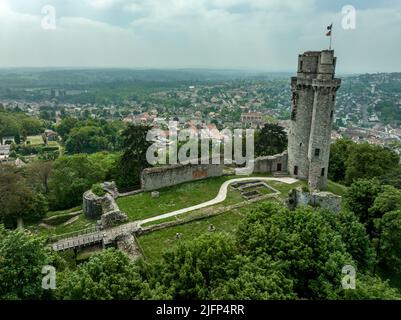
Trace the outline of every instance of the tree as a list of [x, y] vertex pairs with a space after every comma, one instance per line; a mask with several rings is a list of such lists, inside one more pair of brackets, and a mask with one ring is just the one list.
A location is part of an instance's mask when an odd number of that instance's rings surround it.
[[264, 254], [270, 256], [274, 262], [281, 262], [281, 269], [285, 277], [292, 280], [294, 291], [299, 298], [316, 299], [337, 299], [340, 295], [340, 286], [342, 275], [341, 271], [344, 265], [356, 265], [352, 257], [347, 251], [340, 233], [332, 227], [320, 210], [308, 207], [297, 208], [293, 213], [283, 206], [272, 203], [265, 203], [257, 209], [248, 214], [238, 231], [238, 239], [240, 247], [240, 251], [255, 258]]
[[42, 279], [44, 275], [41, 273], [43, 266], [51, 264], [52, 259], [48, 251], [44, 248], [44, 242], [39, 238], [33, 236], [26, 232], [19, 229], [15, 230], [6, 230], [3, 225], [0, 225], [0, 299], [40, 299], [47, 295], [42, 288]]
[[356, 278], [355, 289], [344, 290], [344, 299], [357, 300], [400, 300], [401, 296], [399, 292], [395, 289], [390, 286], [387, 281], [383, 281], [378, 277], [369, 276], [365, 275], [358, 275]]
[[60, 157], [54, 163], [53, 170], [49, 181], [50, 197], [50, 204], [52, 209], [63, 209], [70, 208], [79, 204], [82, 200], [82, 196], [85, 191], [89, 190], [94, 183], [104, 181], [106, 171], [99, 163], [93, 162], [87, 154], [78, 154], [76, 155]]
[[107, 249], [99, 254], [93, 255], [87, 262], [80, 266], [74, 271], [67, 271], [63, 274], [60, 277], [56, 294], [60, 299], [89, 300], [110, 300], [114, 299], [119, 300], [134, 299], [138, 299], [142, 297], [142, 291], [145, 292], [145, 285], [139, 273], [139, 268], [133, 263], [128, 258], [123, 252], [115, 249]]
[[377, 239], [377, 264], [384, 270], [388, 272], [399, 274], [401, 273], [401, 259], [400, 255], [401, 245], [401, 209], [385, 213], [381, 219], [377, 221], [377, 227], [380, 233], [379, 235], [379, 239]]
[[381, 176], [379, 178], [383, 184], [387, 185], [391, 185], [395, 187], [396, 188], [401, 189], [401, 165], [399, 165], [388, 171]]
[[162, 291], [173, 299], [206, 299], [210, 298], [210, 293], [213, 288], [217, 287], [222, 280], [228, 279], [227, 270], [227, 266], [234, 257], [237, 251], [233, 239], [228, 236], [218, 233], [202, 235], [193, 241], [187, 241], [179, 243], [177, 247], [164, 253], [162, 260], [153, 267], [152, 275], [149, 281], [150, 285], [154, 287], [159, 283], [162, 287]]
[[382, 191], [382, 187], [380, 183], [377, 179], [360, 179], [352, 184], [347, 190], [343, 198], [344, 202], [346, 208], [355, 214], [359, 219], [359, 221], [365, 225], [368, 233], [372, 238], [374, 230], [374, 225], [373, 220], [369, 212], [369, 210], [373, 205], [376, 198]]
[[14, 138], [15, 144], [19, 145], [21, 142], [21, 138], [19, 134], [19, 133], [15, 135]]
[[331, 225], [334, 230], [338, 231], [341, 236], [342, 240], [346, 247], [347, 252], [350, 253], [357, 265], [359, 271], [369, 271], [374, 262], [374, 250], [372, 249], [369, 237], [366, 232], [365, 226], [360, 222], [358, 218], [354, 213], [347, 210], [343, 210], [335, 215], [330, 210], [320, 210], [321, 213], [325, 220]]
[[47, 201], [40, 193], [36, 193], [31, 190], [26, 183], [26, 180], [21, 176], [12, 172], [0, 172], [0, 206], [1, 210], [0, 217], [1, 221], [9, 226], [13, 226], [16, 223], [21, 226], [23, 225], [23, 220], [27, 220], [33, 222], [37, 221], [43, 218], [47, 211]]
[[256, 133], [255, 142], [255, 152], [257, 156], [261, 156], [272, 155], [277, 154], [282, 152], [286, 149], [287, 145], [287, 136], [285, 132], [283, 127], [282, 127], [277, 124], [271, 123], [266, 123], [260, 131]]
[[346, 162], [345, 183], [346, 185], [350, 185], [355, 180], [363, 178], [367, 178], [367, 179], [381, 176], [387, 172], [398, 166], [400, 158], [395, 152], [377, 145], [371, 145], [367, 143], [357, 144], [348, 150], [349, 154], [348, 158]]
[[343, 139], [339, 139], [334, 142], [331, 146], [330, 150], [329, 171], [328, 169], [329, 179], [330, 179], [336, 182], [343, 182], [345, 177], [346, 168], [346, 164], [349, 154], [349, 150], [356, 144], [351, 140]]
[[110, 147], [107, 139], [104, 135], [103, 129], [98, 127], [92, 126], [84, 126], [82, 127], [76, 127], [71, 130], [65, 143], [66, 151], [69, 153], [92, 153], [104, 150], [110, 149]]
[[140, 175], [143, 169], [149, 166], [146, 157], [146, 152], [151, 144], [151, 142], [146, 141], [146, 135], [151, 128], [149, 126], [139, 125], [131, 125], [125, 129], [122, 134], [124, 152], [117, 164], [117, 183], [119, 187], [126, 188], [136, 186], [140, 184]]
[[212, 294], [212, 299], [235, 300], [273, 300], [296, 299], [297, 297], [293, 290], [293, 281], [286, 278], [279, 265], [273, 261], [269, 256], [259, 256], [254, 259], [246, 256], [237, 256], [236, 259], [229, 264], [227, 272], [229, 276], [227, 280], [221, 283], [217, 288], [213, 289]]
[[374, 220], [375, 219], [380, 218], [386, 213], [396, 210], [401, 209], [401, 190], [395, 188], [391, 186], [383, 186], [381, 191], [374, 200], [374, 202], [369, 209], [370, 219]]
[[65, 140], [72, 129], [73, 128], [77, 125], [79, 121], [77, 119], [69, 117], [67, 117], [63, 119], [62, 120], [56, 127], [56, 130], [59, 135]]
[[36, 187], [41, 192], [48, 195], [49, 189], [49, 181], [50, 177], [53, 167], [53, 161], [36, 161], [31, 163], [27, 166], [26, 171], [27, 178], [34, 187]]

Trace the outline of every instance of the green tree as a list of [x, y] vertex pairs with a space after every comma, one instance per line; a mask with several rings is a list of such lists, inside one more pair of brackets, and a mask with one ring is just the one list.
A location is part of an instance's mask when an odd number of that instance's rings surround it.
[[69, 153], [92, 153], [104, 150], [110, 149], [109, 143], [107, 139], [104, 135], [103, 129], [98, 127], [92, 126], [84, 126], [82, 127], [76, 127], [71, 130], [65, 143], [66, 151]]
[[50, 200], [51, 209], [64, 209], [76, 206], [82, 201], [82, 196], [85, 191], [89, 190], [94, 183], [104, 181], [106, 174], [105, 168], [102, 168], [100, 164], [92, 161], [88, 155], [84, 154], [78, 154], [76, 155], [59, 157], [54, 163], [53, 170], [49, 180]]
[[346, 247], [339, 232], [332, 227], [320, 210], [305, 207], [299, 208], [292, 212], [283, 206], [272, 203], [267, 203], [247, 215], [244, 222], [239, 228], [238, 237], [241, 252], [254, 257], [264, 254], [269, 255], [273, 261], [281, 262], [281, 269], [286, 278], [292, 280], [294, 291], [299, 298], [316, 299], [337, 299], [340, 295], [340, 285], [342, 276], [341, 272], [344, 265], [356, 265]]
[[357, 275], [355, 285], [355, 289], [349, 289], [343, 291], [344, 295], [344, 299], [357, 300], [400, 300], [401, 296], [399, 292], [395, 289], [390, 286], [387, 281], [380, 280], [382, 278], [377, 277], [362, 275]]
[[360, 179], [352, 184], [347, 190], [343, 198], [344, 202], [346, 208], [355, 214], [359, 219], [359, 221], [365, 225], [368, 233], [371, 236], [373, 236], [374, 228], [374, 223], [372, 218], [369, 212], [369, 210], [373, 205], [376, 198], [382, 191], [382, 186], [378, 180], [379, 179]]
[[387, 272], [389, 271], [394, 274], [401, 274], [401, 259], [400, 255], [401, 245], [401, 209], [389, 212], [384, 214], [382, 218], [376, 221], [376, 225], [379, 231], [379, 235], [376, 241], [377, 255], [377, 263], [379, 267], [383, 270]]
[[59, 280], [56, 295], [61, 299], [72, 300], [107, 300], [118, 299], [122, 300], [143, 298], [142, 292], [146, 292], [145, 288], [145, 284], [140, 276], [139, 269], [135, 264], [131, 262], [123, 252], [113, 249], [107, 249], [101, 253], [92, 256], [89, 261], [81, 265], [74, 271], [66, 271], [61, 275]]
[[296, 299], [297, 297], [293, 290], [293, 280], [287, 279], [278, 263], [272, 261], [270, 257], [266, 255], [262, 255], [255, 258], [244, 256], [237, 256], [229, 265], [227, 271], [228, 279], [220, 284], [217, 288], [213, 289], [212, 294], [212, 299], [235, 300], [273, 300]]
[[369, 237], [366, 232], [365, 226], [360, 222], [358, 218], [354, 213], [347, 210], [343, 210], [336, 214], [328, 210], [321, 210], [320, 212], [327, 222], [331, 225], [334, 230], [338, 231], [341, 236], [342, 240], [346, 247], [347, 252], [350, 253], [357, 265], [359, 271], [369, 271], [374, 262], [374, 250], [372, 249]]
[[398, 165], [400, 158], [395, 152], [377, 145], [371, 145], [367, 143], [353, 145], [353, 148], [348, 149], [349, 155], [346, 163], [345, 184], [349, 185], [357, 179], [367, 178], [367, 179], [381, 176], [387, 172], [393, 169]]
[[154, 267], [149, 283], [153, 286], [161, 284], [164, 292], [173, 299], [206, 299], [210, 298], [210, 293], [223, 279], [227, 279], [227, 266], [234, 257], [236, 253], [235, 241], [227, 235], [218, 234], [207, 234], [199, 237], [193, 241], [186, 241], [179, 243], [177, 247], [164, 253], [162, 259]]
[[23, 226], [23, 221], [25, 220], [33, 222], [37, 221], [43, 218], [47, 211], [47, 202], [43, 195], [36, 193], [28, 187], [25, 179], [18, 174], [11, 172], [0, 172], [0, 217], [1, 221], [9, 226], [13, 226], [16, 224]]
[[44, 275], [41, 273], [43, 266], [48, 265], [53, 261], [48, 251], [44, 247], [44, 243], [40, 238], [32, 236], [28, 233], [19, 229], [15, 230], [6, 230], [2, 224], [0, 226], [0, 299], [40, 299], [48, 296], [42, 288], [42, 279]]
[[379, 178], [383, 184], [390, 185], [391, 185], [399, 189], [401, 189], [401, 165], [398, 165], [388, 171], [381, 176]]
[[140, 175], [143, 169], [149, 166], [149, 165], [146, 159], [146, 152], [151, 143], [151, 142], [146, 141], [146, 135], [151, 128], [149, 126], [137, 125], [130, 125], [122, 132], [123, 144], [123, 153], [117, 164], [117, 183], [119, 187], [126, 188], [136, 186], [140, 184]]
[[28, 180], [32, 187], [38, 190], [44, 194], [48, 194], [49, 190], [49, 181], [53, 168], [53, 161], [43, 161], [39, 160], [28, 164], [28, 166], [24, 168], [25, 174]]
[[345, 178], [346, 167], [346, 163], [349, 155], [349, 150], [356, 144], [351, 140], [343, 139], [338, 139], [331, 145], [330, 152], [329, 168], [328, 172], [329, 178], [330, 179], [337, 182], [343, 182]]
[[79, 121], [77, 119], [69, 117], [67, 117], [63, 119], [62, 120], [56, 127], [56, 130], [59, 135], [64, 139], [62, 140], [66, 140], [68, 135], [73, 128], [77, 125]]
[[286, 149], [287, 145], [287, 136], [284, 130], [284, 128], [274, 123], [267, 123], [261, 130], [256, 133], [255, 140], [255, 152], [257, 156], [261, 156], [272, 155], [277, 154], [282, 152]]
[[401, 209], [401, 190], [395, 188], [391, 186], [383, 186], [381, 191], [374, 200], [374, 202], [369, 209], [370, 219], [374, 220], [375, 219], [380, 218], [386, 213], [396, 210]]

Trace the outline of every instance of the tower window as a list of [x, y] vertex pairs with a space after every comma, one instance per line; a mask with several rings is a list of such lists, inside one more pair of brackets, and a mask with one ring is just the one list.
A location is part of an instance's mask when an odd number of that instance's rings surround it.
[[334, 103], [335, 99], [335, 95], [332, 95], [332, 100]]
[[321, 171], [321, 176], [324, 177], [325, 175], [325, 168], [322, 168]]
[[330, 115], [330, 119], [333, 119], [333, 111], [331, 111]]
[[298, 166], [294, 166], [294, 175], [298, 175]]
[[315, 157], [319, 157], [320, 153], [320, 149], [318, 148], [316, 148], [315, 151]]
[[301, 148], [303, 144], [302, 145], [302, 141], [299, 145]]
[[303, 61], [300, 61], [300, 70], [302, 73], [303, 65]]
[[293, 105], [292, 111], [291, 114], [291, 119], [292, 121], [296, 121], [296, 113], [297, 115], [296, 105]]
[[296, 120], [297, 110], [297, 106], [298, 94], [295, 92], [293, 92], [292, 97], [292, 105], [291, 120], [295, 121]]

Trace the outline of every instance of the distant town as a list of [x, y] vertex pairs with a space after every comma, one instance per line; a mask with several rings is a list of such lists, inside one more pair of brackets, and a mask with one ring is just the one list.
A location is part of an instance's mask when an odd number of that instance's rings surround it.
[[[38, 76], [45, 79], [43, 83], [30, 88], [23, 75], [4, 70], [5, 74], [5, 85], [0, 91], [0, 107], [9, 110], [20, 110], [30, 116], [47, 121], [49, 128], [43, 133], [49, 141], [57, 141], [57, 133], [53, 131], [54, 125], [59, 123], [63, 117], [71, 117], [81, 119], [90, 119], [121, 120], [126, 123], [143, 124], [163, 127], [163, 123], [173, 120], [178, 122], [183, 127], [200, 128], [206, 126], [210, 129], [235, 128], [261, 128], [268, 122], [279, 123], [288, 133], [290, 113], [290, 86], [287, 74], [256, 74], [252, 75], [234, 74], [204, 74], [202, 79], [192, 80], [190, 75], [176, 71], [172, 80], [167, 78], [173, 73], [165, 70], [167, 81], [154, 81], [155, 75], [141, 71], [128, 71], [128, 80], [120, 80], [126, 75], [121, 71], [106, 71], [106, 80], [117, 86], [123, 81], [123, 85], [113, 90], [102, 92], [102, 84], [97, 86], [95, 70], [90, 72], [93, 79], [80, 84], [79, 71], [52, 71], [27, 73], [31, 77]], [[401, 73], [379, 73], [371, 74], [344, 76], [342, 86], [338, 93], [332, 139], [348, 138], [358, 143], [367, 142], [378, 145], [387, 146], [401, 143]], [[71, 88], [71, 82], [66, 85], [48, 86], [53, 73], [77, 79], [77, 85]], [[10, 151], [8, 145], [14, 140], [13, 136], [4, 136], [0, 149], [0, 160], [5, 160]], [[6, 83], [8, 77], [15, 80]], [[400, 153], [400, 148], [395, 148], [396, 152]], [[99, 70], [99, 77], [104, 73]]]

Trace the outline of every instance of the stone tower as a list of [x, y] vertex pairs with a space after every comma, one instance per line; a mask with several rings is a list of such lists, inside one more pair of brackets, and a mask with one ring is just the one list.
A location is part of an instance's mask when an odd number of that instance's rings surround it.
[[331, 138], [331, 132], [334, 113], [336, 93], [340, 86], [342, 80], [334, 78], [336, 63], [336, 58], [333, 50], [326, 50], [322, 51], [312, 51], [299, 55], [297, 77], [292, 77], [291, 81], [292, 97], [291, 125], [288, 140], [288, 170], [291, 175], [298, 178], [308, 180], [309, 187], [314, 190], [325, 188], [327, 184], [327, 177]]

